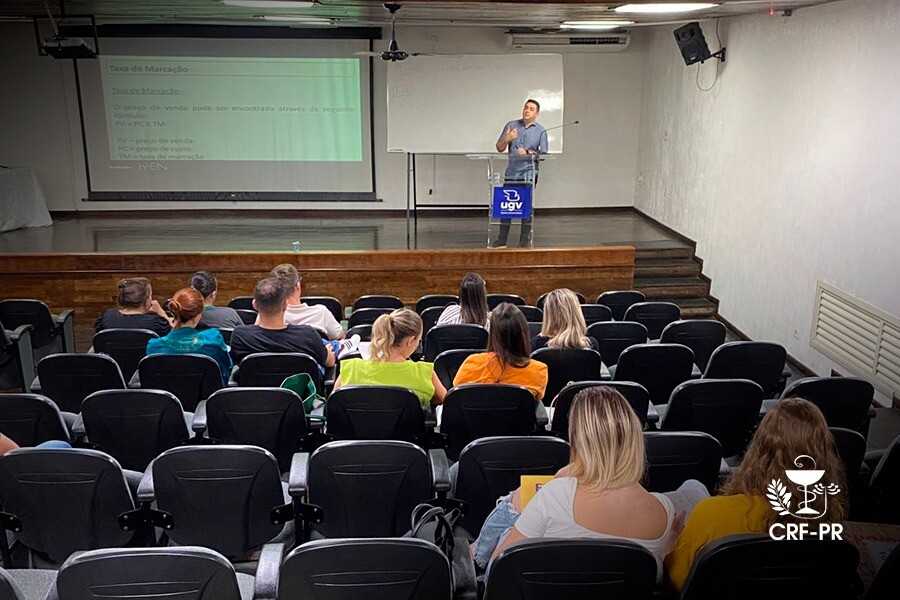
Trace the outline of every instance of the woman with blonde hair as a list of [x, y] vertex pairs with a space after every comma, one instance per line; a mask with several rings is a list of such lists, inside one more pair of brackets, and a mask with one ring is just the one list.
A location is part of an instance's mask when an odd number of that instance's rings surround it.
[[369, 360], [351, 359], [341, 361], [341, 374], [335, 382], [334, 390], [338, 390], [342, 385], [383, 385], [404, 387], [413, 391], [419, 399], [423, 407], [442, 404], [446, 390], [435, 373], [433, 362], [413, 362], [408, 360], [421, 341], [423, 330], [423, 323], [419, 315], [408, 309], [398, 309], [389, 314], [379, 316], [373, 325]]
[[823, 522], [841, 522], [844, 515], [844, 468], [835, 448], [834, 440], [822, 413], [815, 405], [804, 399], [795, 397], [782, 400], [763, 417], [739, 468], [721, 490], [721, 495], [703, 500], [694, 507], [674, 548], [665, 561], [668, 575], [675, 589], [680, 590], [684, 584], [696, 554], [709, 542], [728, 535], [765, 532], [775, 523], [804, 522], [791, 514], [781, 515], [771, 507], [766, 497], [767, 489], [774, 479], [788, 483], [784, 471], [810, 467], [815, 460], [815, 468], [824, 470], [827, 483], [836, 485], [842, 492], [826, 498], [827, 506], [823, 514], [817, 520]]
[[[584, 389], [575, 396], [570, 413], [569, 435], [571, 450], [570, 464], [557, 473], [556, 478], [544, 485], [522, 510], [518, 490], [502, 500], [488, 518], [474, 547], [475, 560], [481, 566], [511, 543], [527, 538], [555, 538], [626, 539], [644, 546], [660, 560], [672, 527], [674, 510], [671, 500], [661, 494], [647, 492], [640, 483], [645, 467], [645, 449], [641, 424], [628, 403], [616, 390], [603, 386]], [[496, 541], [511, 524], [508, 535], [493, 548]]]
[[562, 288], [551, 291], [547, 296], [543, 306], [543, 319], [541, 332], [532, 338], [531, 343], [532, 351], [545, 347], [556, 348], [571, 348], [580, 349], [591, 348], [597, 351], [597, 343], [595, 339], [587, 335], [587, 326], [577, 296], [569, 289]]

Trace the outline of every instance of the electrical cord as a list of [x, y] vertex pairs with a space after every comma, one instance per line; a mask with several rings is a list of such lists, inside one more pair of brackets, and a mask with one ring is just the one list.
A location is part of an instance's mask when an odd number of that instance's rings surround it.
[[[707, 92], [713, 89], [718, 82], [719, 70], [719, 66], [722, 61], [716, 58], [716, 72], [713, 84], [707, 88], [703, 88], [700, 84], [700, 70], [702, 63], [697, 63], [696, 81], [696, 85], [699, 90], [703, 92]], [[721, 49], [721, 44], [719, 36], [719, 24], [720, 18], [716, 18], [716, 27], [715, 29], [717, 46]]]

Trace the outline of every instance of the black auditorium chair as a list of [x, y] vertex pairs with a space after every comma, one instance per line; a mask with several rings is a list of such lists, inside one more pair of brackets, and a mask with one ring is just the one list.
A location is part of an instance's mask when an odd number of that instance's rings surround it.
[[647, 327], [649, 338], [653, 340], [659, 339], [665, 327], [669, 324], [680, 319], [681, 315], [680, 307], [672, 302], [650, 301], [646, 302], [640, 302], [629, 307], [625, 313], [624, 320], [638, 322]]
[[146, 357], [139, 362], [137, 382], [141, 388], [164, 390], [173, 394], [180, 401], [184, 411], [193, 412], [199, 403], [215, 391], [223, 387], [222, 374], [216, 361], [209, 356], [198, 354], [184, 354], [172, 355], [155, 354]]
[[[873, 404], [875, 391], [873, 385], [864, 379], [853, 377], [806, 377], [794, 381], [781, 393], [781, 399], [795, 396], [809, 400], [821, 410], [829, 426], [853, 429], [867, 437], [870, 421], [875, 415]], [[764, 403], [769, 407], [773, 406], [776, 400]]]
[[595, 323], [612, 321], [612, 313], [610, 308], [605, 305], [599, 304], [580, 304], [582, 313], [586, 323], [589, 326]]
[[423, 335], [427, 335], [427, 332], [434, 327], [445, 309], [445, 307], [435, 306], [427, 307], [420, 313], [423, 323]]
[[237, 310], [245, 310], [256, 311], [253, 307], [253, 296], [238, 296], [231, 299], [228, 303], [228, 307]]
[[301, 296], [301, 302], [311, 306], [316, 305], [321, 305], [327, 308], [336, 321], [340, 322], [344, 317], [344, 310], [340, 301], [336, 298], [329, 296]]
[[[550, 292], [545, 292], [539, 296], [536, 302], [536, 308], [543, 309], [545, 301]], [[585, 296], [578, 292], [574, 292], [580, 304], [585, 304]]]
[[611, 382], [598, 380], [574, 382], [567, 385], [558, 393], [553, 404], [553, 413], [551, 425], [551, 430], [563, 439], [568, 439], [569, 413], [573, 401], [578, 392], [586, 388], [604, 386], [610, 387], [621, 393], [629, 403], [643, 425], [648, 421], [648, 411], [650, 407], [650, 395], [642, 385], [632, 382]]
[[543, 313], [542, 309], [534, 306], [524, 305], [517, 307], [521, 310], [525, 317], [527, 322], [536, 322], [540, 323], [543, 319]]
[[454, 386], [453, 382], [458, 371], [465, 360], [471, 355], [483, 352], [481, 349], [457, 349], [455, 350], [447, 350], [438, 354], [434, 361], [434, 370], [447, 390]]
[[448, 561], [436, 546], [423, 540], [412, 538], [375, 538], [359, 539], [314, 540], [295, 549], [282, 561], [281, 546], [267, 545], [260, 558], [255, 583], [255, 600], [285, 600], [291, 598], [302, 598], [306, 600], [370, 600], [375, 597], [396, 600], [451, 600], [451, 576]]
[[632, 322], [613, 321], [594, 323], [588, 327], [587, 334], [595, 339], [604, 364], [608, 367], [616, 365], [622, 352], [627, 348], [636, 344], [645, 344], [648, 340], [648, 335], [646, 327], [640, 323]]
[[[135, 535], [120, 527], [120, 517], [135, 510], [135, 505], [123, 472], [117, 461], [105, 453], [87, 449], [50, 449], [22, 448], [0, 456], [0, 497], [5, 514], [3, 527], [10, 531], [17, 525], [18, 542], [28, 549], [46, 556], [54, 563], [61, 563], [74, 552], [101, 548], [125, 546]], [[6, 533], [2, 532], [0, 544], [5, 547]], [[9, 566], [12, 562], [4, 555], [4, 564]]]
[[116, 361], [126, 381], [130, 380], [136, 370], [141, 359], [147, 355], [146, 349], [148, 341], [159, 336], [151, 330], [140, 329], [116, 328], [100, 331], [93, 336], [92, 347], [94, 352], [108, 355]]
[[459, 349], [474, 349], [484, 352], [487, 346], [488, 338], [488, 330], [480, 325], [468, 324], [448, 324], [434, 326], [427, 334], [424, 343], [424, 359], [432, 363], [439, 354], [448, 350]]
[[527, 322], [529, 331], [528, 333], [530, 338], [534, 338], [534, 337], [539, 335], [543, 328], [543, 325], [541, 321], [536, 322], [532, 321]]
[[872, 582], [865, 600], [894, 600], [899, 589], [900, 591], [900, 543], [893, 550], [881, 566]]
[[690, 379], [694, 362], [693, 352], [688, 348], [679, 344], [662, 344], [649, 343], [630, 346], [623, 351], [616, 366], [610, 369], [614, 381], [630, 381], [642, 384], [650, 394], [651, 403], [658, 405], [667, 403], [672, 392], [677, 385]]
[[774, 540], [767, 534], [725, 536], [710, 542], [696, 556], [682, 591], [681, 600], [710, 600], [724, 598], [827, 598], [837, 600], [855, 600], [862, 589], [857, 574], [859, 551], [847, 540], [821, 540], [815, 537], [802, 540]]
[[361, 324], [349, 327], [346, 336], [348, 339], [355, 335], [359, 335], [362, 342], [367, 342], [371, 341], [372, 330], [372, 326], [371, 322], [366, 324]]
[[856, 492], [864, 482], [861, 479], [861, 472], [867, 449], [866, 439], [857, 431], [844, 428], [830, 427], [829, 429], [834, 439], [835, 448], [845, 468], [845, 480], [849, 486], [851, 505], [854, 503]]
[[900, 513], [897, 509], [897, 499], [900, 494], [900, 434], [890, 444], [883, 454], [872, 472], [865, 510], [865, 516], [863, 520], [882, 523], [900, 524]]
[[226, 345], [230, 346], [231, 339], [234, 329], [235, 328], [231, 328], [221, 327], [217, 328], [222, 336], [224, 341]]
[[123, 548], [96, 550], [72, 555], [61, 567], [54, 591], [48, 600], [85, 599], [89, 598], [161, 600], [254, 600], [254, 576], [235, 572], [234, 567], [220, 554], [210, 549], [194, 546], [177, 547]]
[[605, 305], [612, 309], [613, 317], [616, 321], [623, 321], [628, 308], [635, 304], [646, 300], [645, 296], [642, 292], [635, 290], [621, 290], [617, 291], [609, 291], [601, 293], [596, 299], [596, 303]]
[[689, 347], [694, 353], [695, 363], [701, 372], [705, 369], [713, 351], [725, 342], [726, 330], [724, 324], [713, 319], [697, 319], [695, 320], [678, 320], [668, 324], [663, 331], [660, 338], [660, 343], [677, 343]]
[[425, 310], [429, 308], [441, 308], [442, 310], [451, 304], [458, 303], [459, 299], [457, 295], [441, 294], [431, 294], [429, 295], [424, 295], [418, 299], [415, 310], [418, 314], [422, 315]]
[[786, 352], [783, 346], [770, 342], [746, 341], [734, 341], [723, 344], [713, 351], [703, 375], [703, 379], [749, 379], [759, 384], [763, 389], [766, 398], [774, 398], [781, 390], [782, 374], [785, 366]]
[[356, 299], [352, 306], [352, 312], [362, 309], [373, 308], [380, 308], [393, 310], [403, 308], [404, 304], [398, 297], [390, 295], [364, 295]]
[[509, 436], [505, 437], [487, 437], [475, 440], [467, 445], [459, 456], [457, 481], [453, 497], [466, 503], [467, 513], [457, 522], [472, 540], [477, 537], [486, 518], [495, 507], [497, 499], [519, 488], [521, 475], [552, 475], [569, 463], [570, 451], [568, 443], [550, 436]]
[[475, 384], [460, 385], [449, 390], [443, 403], [441, 427], [441, 433], [448, 437], [447, 456], [452, 461], [457, 461], [463, 449], [473, 440], [493, 436], [510, 436], [527, 435], [535, 432], [537, 425], [535, 410], [536, 404], [533, 394], [526, 388], [517, 385], [497, 384]]
[[125, 389], [126, 385], [119, 367], [113, 359], [108, 356], [99, 354], [52, 354], [42, 359], [38, 366], [38, 378], [32, 386], [33, 392], [40, 393], [54, 401], [61, 411], [76, 413], [80, 412], [81, 403], [87, 396], [96, 391], [111, 389]]
[[0, 301], [0, 322], [5, 328], [13, 331], [26, 324], [32, 326], [31, 339], [34, 361], [38, 362], [43, 357], [52, 353], [75, 353], [74, 326], [74, 310], [68, 309], [64, 310], [58, 314], [53, 314], [45, 303], [38, 300], [28, 299], [8, 299]]
[[0, 389], [20, 389], [26, 393], [30, 392], [31, 385], [35, 377], [35, 365], [31, 341], [33, 326], [26, 324], [18, 327], [11, 331], [6, 329], [0, 322]]
[[496, 293], [492, 294], [487, 294], [487, 299], [489, 310], [492, 310], [502, 303], [510, 303], [519, 306], [526, 305], [525, 299], [518, 295], [513, 294]]
[[335, 440], [401, 440], [418, 443], [424, 445], [427, 439], [426, 415], [416, 395], [410, 390], [402, 387], [369, 385], [346, 385], [332, 392], [325, 406], [325, 411], [328, 435]]
[[114, 457], [123, 468], [143, 472], [154, 458], [166, 450], [180, 445], [190, 439], [190, 433], [182, 405], [174, 395], [163, 390], [147, 389], [131, 389], [127, 390], [108, 390], [96, 392], [87, 397], [82, 404], [81, 416], [86, 437], [90, 444]]
[[708, 434], [700, 432], [676, 432], [644, 431], [647, 457], [647, 471], [645, 475], [645, 488], [652, 492], [665, 492], [674, 490], [690, 479], [696, 479], [705, 485], [710, 494], [714, 495], [722, 464], [722, 449], [718, 441]]
[[505, 548], [492, 562], [490, 576], [486, 584], [484, 600], [530, 600], [536, 598], [600, 598], [614, 600], [649, 600], [653, 598], [656, 581], [657, 561], [651, 552], [639, 544], [624, 540], [555, 539], [529, 539]]
[[592, 381], [600, 379], [602, 366], [601, 356], [597, 351], [590, 349], [556, 348], [541, 348], [531, 354], [531, 358], [547, 365], [548, 369], [548, 383], [543, 399], [544, 404], [549, 406], [558, 393], [570, 382], [587, 381]]
[[21, 447], [32, 447], [51, 440], [70, 441], [70, 432], [57, 405], [47, 397], [36, 394], [12, 394], [0, 394], [0, 432], [14, 441]]
[[44, 600], [54, 586], [56, 581], [57, 571], [50, 569], [23, 569], [7, 570], [0, 567], [0, 600]]
[[354, 309], [349, 318], [348, 325], [351, 328], [361, 325], [372, 325], [382, 314], [389, 314], [395, 310], [394, 308], [378, 307], [366, 308]]
[[194, 415], [193, 428], [197, 435], [205, 435], [217, 444], [250, 445], [264, 448], [276, 457], [281, 472], [287, 472], [294, 453], [302, 449], [311, 450], [310, 444], [312, 439], [301, 398], [291, 390], [271, 387], [240, 387], [223, 389], [213, 393], [208, 399], [200, 403]]
[[254, 310], [244, 309], [235, 309], [235, 311], [238, 315], [244, 325], [254, 325], [258, 317], [258, 313]]
[[667, 405], [657, 408], [661, 418], [660, 429], [666, 431], [701, 431], [709, 434], [720, 442], [724, 458], [740, 457], [744, 452], [756, 427], [763, 398], [762, 388], [753, 381], [740, 379], [725, 380], [691, 380], [678, 385], [673, 391]]
[[306, 373], [314, 383], [319, 394], [324, 393], [324, 380], [318, 364], [314, 358], [304, 353], [284, 353], [263, 352], [251, 354], [243, 358], [233, 378], [242, 387], [278, 387], [290, 376], [301, 373]]

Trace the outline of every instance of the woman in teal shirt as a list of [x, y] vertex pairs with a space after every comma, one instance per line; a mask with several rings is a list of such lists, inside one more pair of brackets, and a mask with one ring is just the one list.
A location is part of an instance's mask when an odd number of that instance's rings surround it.
[[223, 338], [220, 332], [213, 328], [198, 331], [196, 328], [203, 314], [204, 303], [202, 294], [195, 289], [185, 288], [178, 291], [168, 302], [167, 307], [174, 317], [173, 330], [164, 337], [149, 340], [147, 347], [147, 355], [158, 354], [201, 354], [209, 356], [215, 360], [219, 366], [224, 386], [227, 384], [233, 365]]

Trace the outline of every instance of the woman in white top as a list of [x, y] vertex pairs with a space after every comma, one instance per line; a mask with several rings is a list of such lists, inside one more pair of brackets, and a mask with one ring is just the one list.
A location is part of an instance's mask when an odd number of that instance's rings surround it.
[[[518, 490], [514, 493], [506, 510], [520, 513], [507, 537], [496, 546], [492, 558], [508, 545], [527, 538], [558, 538], [625, 539], [643, 545], [657, 557], [660, 577], [662, 573], [661, 559], [669, 547], [668, 540], [675, 512], [672, 502], [665, 495], [647, 492], [640, 484], [645, 464], [645, 447], [640, 423], [627, 401], [616, 391], [606, 386], [588, 388], [578, 393], [571, 407], [569, 434], [571, 449], [571, 463], [557, 474], [557, 478], [544, 485], [524, 509], [520, 509]], [[481, 538], [486, 532], [484, 528], [475, 546], [476, 559]]]
[[447, 306], [441, 314], [436, 324], [440, 325], [447, 324], [474, 324], [488, 327], [488, 307], [485, 283], [481, 276], [476, 273], [470, 272], [465, 275], [460, 283], [459, 297], [460, 303]]

